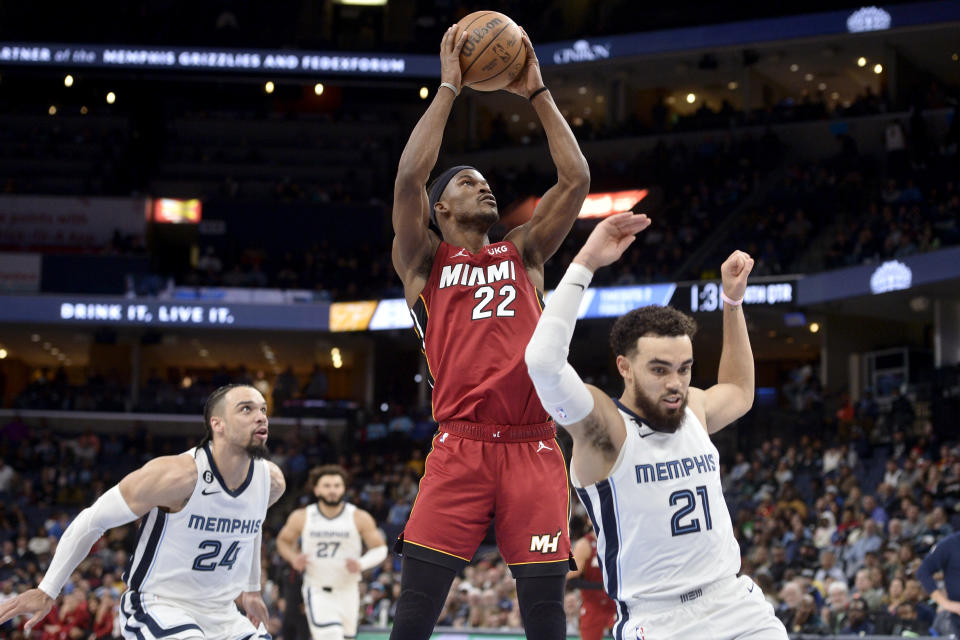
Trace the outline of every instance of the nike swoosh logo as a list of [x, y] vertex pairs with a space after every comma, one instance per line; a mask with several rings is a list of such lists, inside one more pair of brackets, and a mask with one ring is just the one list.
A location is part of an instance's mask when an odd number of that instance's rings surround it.
[[748, 592], [752, 592], [754, 589], [754, 584], [751, 584], [748, 590]]
[[202, 495], [210, 495], [218, 493], [220, 493], [220, 490], [212, 491], [202, 490]]
[[574, 286], [581, 288], [582, 290], [586, 290], [585, 289], [584, 285], [576, 283], [570, 283]]

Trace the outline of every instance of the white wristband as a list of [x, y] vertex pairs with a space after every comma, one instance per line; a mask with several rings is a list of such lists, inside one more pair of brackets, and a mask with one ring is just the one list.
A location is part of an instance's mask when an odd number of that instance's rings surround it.
[[720, 296], [723, 302], [728, 305], [733, 306], [738, 306], [742, 305], [744, 299], [742, 297], [738, 300], [734, 300], [726, 295], [724, 291], [723, 291], [721, 286]]
[[386, 559], [388, 554], [386, 545], [380, 545], [369, 550], [359, 558], [359, 562], [362, 572], [373, 568], [379, 565]]
[[455, 97], [459, 97], [459, 90], [452, 83], [446, 82], [441, 82], [439, 86], [441, 87], [445, 87], [449, 89], [453, 92]]

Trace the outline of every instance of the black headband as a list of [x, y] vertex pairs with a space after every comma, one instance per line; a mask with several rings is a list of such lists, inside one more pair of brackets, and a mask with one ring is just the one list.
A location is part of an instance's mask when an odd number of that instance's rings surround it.
[[458, 173], [469, 169], [477, 171], [474, 167], [467, 165], [459, 165], [446, 169], [432, 184], [429, 191], [429, 208], [430, 218], [433, 224], [439, 229], [436, 217], [435, 204], [439, 201], [442, 194], [450, 180]]

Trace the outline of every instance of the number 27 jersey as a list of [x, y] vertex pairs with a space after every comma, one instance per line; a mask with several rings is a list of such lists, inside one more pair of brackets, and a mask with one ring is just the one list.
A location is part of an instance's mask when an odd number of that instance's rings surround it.
[[542, 299], [527, 273], [518, 250], [511, 242], [492, 243], [475, 254], [442, 241], [436, 252], [429, 277], [421, 295], [411, 312], [427, 363], [433, 394], [433, 415], [438, 422], [461, 421], [508, 426], [546, 423], [549, 419], [530, 381], [524, 358], [524, 352], [541, 314]]

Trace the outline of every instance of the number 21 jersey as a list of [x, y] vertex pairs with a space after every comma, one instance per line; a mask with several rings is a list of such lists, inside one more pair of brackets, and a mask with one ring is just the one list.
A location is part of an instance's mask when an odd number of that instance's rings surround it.
[[436, 253], [428, 280], [412, 311], [415, 331], [421, 340], [433, 391], [433, 415], [438, 422], [460, 421], [507, 426], [545, 423], [549, 420], [530, 381], [523, 354], [541, 314], [542, 302], [539, 293], [529, 278], [518, 250], [511, 242], [492, 243], [476, 253], [441, 241]]
[[693, 411], [687, 407], [682, 423], [675, 433], [656, 432], [642, 422], [642, 418], [616, 400], [626, 427], [626, 438], [608, 478], [587, 487], [582, 487], [571, 465], [571, 480], [593, 523], [598, 541], [597, 554], [603, 573], [606, 590], [612, 599], [624, 602], [650, 597], [681, 596], [725, 577], [735, 576], [740, 571], [740, 552], [721, 487], [718, 451]]

